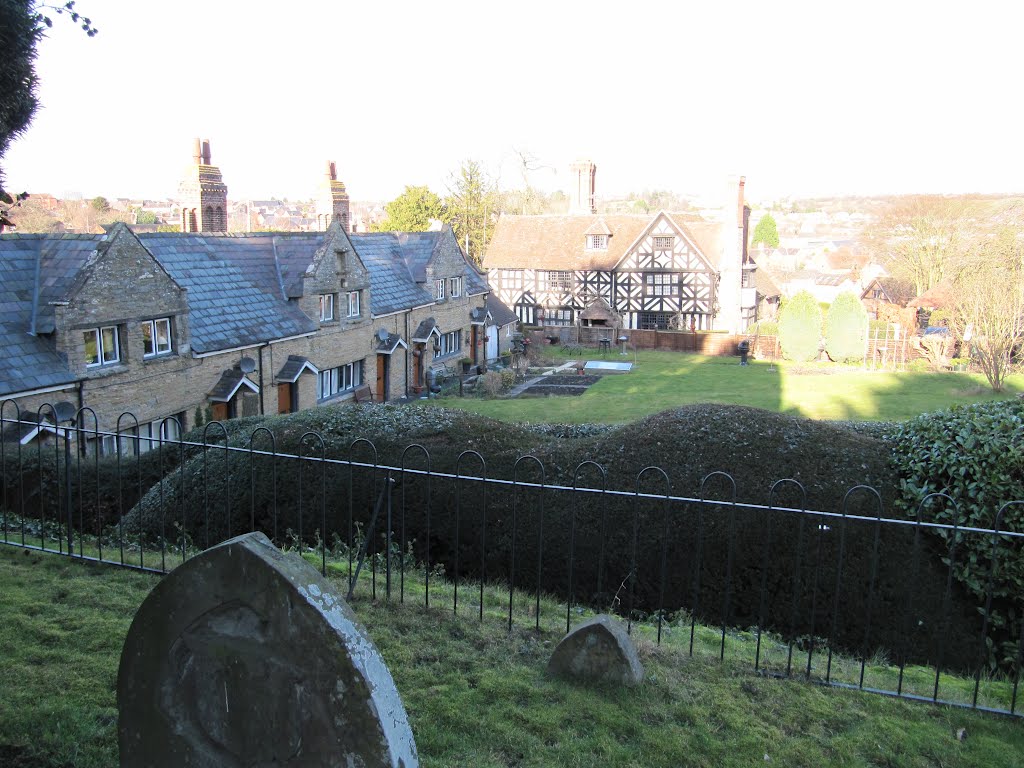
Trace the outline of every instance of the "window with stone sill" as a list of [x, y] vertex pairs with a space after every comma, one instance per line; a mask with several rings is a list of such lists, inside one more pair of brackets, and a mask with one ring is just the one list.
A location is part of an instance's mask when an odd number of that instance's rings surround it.
[[449, 294], [451, 298], [457, 298], [461, 296], [462, 292], [462, 277], [454, 277], [449, 279]]
[[319, 296], [319, 318], [320, 322], [328, 322], [334, 319], [334, 294], [325, 294]]
[[143, 339], [143, 358], [148, 359], [164, 355], [170, 355], [173, 351], [171, 328], [171, 322], [169, 318], [162, 318], [142, 322], [140, 327]]
[[85, 350], [86, 367], [95, 367], [117, 363], [121, 361], [118, 326], [107, 326], [83, 331]]
[[445, 298], [445, 281], [443, 278], [435, 281], [435, 300], [440, 301]]
[[347, 295], [347, 317], [351, 318], [360, 316], [360, 296], [359, 291], [350, 291]]

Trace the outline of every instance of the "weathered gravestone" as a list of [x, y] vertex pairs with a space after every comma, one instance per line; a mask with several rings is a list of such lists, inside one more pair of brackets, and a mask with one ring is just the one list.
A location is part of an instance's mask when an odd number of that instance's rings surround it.
[[572, 678], [584, 681], [600, 681], [613, 682], [631, 686], [640, 684], [644, 677], [644, 671], [632, 640], [618, 621], [607, 615], [599, 615], [573, 628], [556, 647], [548, 663], [547, 671], [550, 676]]
[[316, 570], [296, 556], [284, 556], [263, 534], [255, 533], [232, 539], [184, 563], [158, 584], [136, 613], [122, 652], [118, 679], [119, 741], [121, 768], [265, 768], [289, 766], [293, 768], [412, 768], [419, 765], [414, 742], [402, 702], [384, 662], [341, 598]]

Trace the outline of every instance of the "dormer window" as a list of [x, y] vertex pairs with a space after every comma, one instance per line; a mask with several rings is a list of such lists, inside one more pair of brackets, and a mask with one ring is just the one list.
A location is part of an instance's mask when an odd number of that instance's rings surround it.
[[360, 296], [359, 291], [350, 291], [347, 295], [347, 300], [348, 308], [347, 317], [351, 318], [360, 316]]
[[328, 322], [334, 319], [334, 294], [324, 294], [319, 296], [319, 318], [320, 322]]
[[451, 298], [456, 298], [461, 296], [462, 292], [462, 277], [454, 277], [449, 279], [449, 294]]
[[591, 234], [586, 236], [586, 250], [606, 250], [608, 243], [608, 236], [604, 234]]
[[435, 300], [440, 301], [445, 298], [445, 281], [443, 278], [435, 280]]
[[120, 362], [120, 353], [118, 335], [118, 330], [116, 326], [108, 326], [84, 331], [85, 358], [87, 367], [106, 365]]

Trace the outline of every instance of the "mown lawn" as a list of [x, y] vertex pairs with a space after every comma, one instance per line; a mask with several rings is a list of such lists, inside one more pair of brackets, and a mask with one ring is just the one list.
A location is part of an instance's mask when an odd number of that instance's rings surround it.
[[[441, 399], [444, 406], [464, 409], [506, 421], [569, 423], [625, 423], [670, 408], [697, 403], [714, 403], [746, 405], [815, 419], [887, 421], [909, 419], [922, 413], [961, 404], [1009, 397], [1024, 390], [1024, 376], [1012, 376], [1004, 393], [993, 393], [981, 373], [924, 373], [869, 371], [827, 363], [798, 365], [788, 362], [755, 361], [743, 368], [737, 358], [713, 357], [663, 351], [638, 351], [632, 373], [605, 376], [580, 397], [560, 396], [486, 400], [475, 397]], [[632, 353], [624, 357], [613, 352], [605, 358], [613, 361], [634, 360]], [[590, 359], [601, 359], [593, 350], [586, 352]]]
[[[588, 687], [547, 679], [545, 664], [564, 627], [564, 607], [544, 600], [542, 630], [534, 631], [529, 595], [517, 601], [516, 610], [525, 612], [509, 633], [503, 614], [507, 593], [487, 593], [484, 622], [477, 622], [472, 587], [460, 591], [460, 616], [453, 615], [448, 586], [437, 585], [430, 608], [424, 608], [421, 593], [411, 594], [404, 604], [370, 599], [365, 589], [353, 604], [391, 669], [406, 706], [424, 766], [476, 767], [521, 766], [862, 766], [1016, 766], [1024, 752], [1024, 731], [1019, 720], [754, 675], [748, 661], [687, 656], [684, 642], [655, 645], [642, 630], [639, 645], [648, 678], [640, 688]], [[115, 687], [120, 648], [134, 612], [156, 581], [154, 576], [0, 546], [0, 643], [5, 664], [0, 680], [0, 765], [22, 768], [108, 767], [117, 764]], [[716, 647], [718, 630], [707, 630], [705, 642]]]

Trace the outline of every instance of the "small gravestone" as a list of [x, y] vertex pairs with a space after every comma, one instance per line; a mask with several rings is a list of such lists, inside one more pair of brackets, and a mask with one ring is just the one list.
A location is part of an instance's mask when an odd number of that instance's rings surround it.
[[305, 560], [282, 554], [263, 534], [253, 533], [225, 542], [184, 563], [159, 583], [138, 610], [123, 647], [118, 678], [119, 740], [121, 768], [300, 768], [414, 768], [418, 763], [414, 740], [399, 694], [382, 659], [337, 592]]
[[599, 681], [619, 683], [629, 686], [639, 685], [644, 677], [644, 670], [639, 660], [634, 644], [619, 622], [608, 615], [600, 615], [573, 628], [556, 647], [548, 663], [547, 671], [550, 676], [572, 678], [584, 681]]

